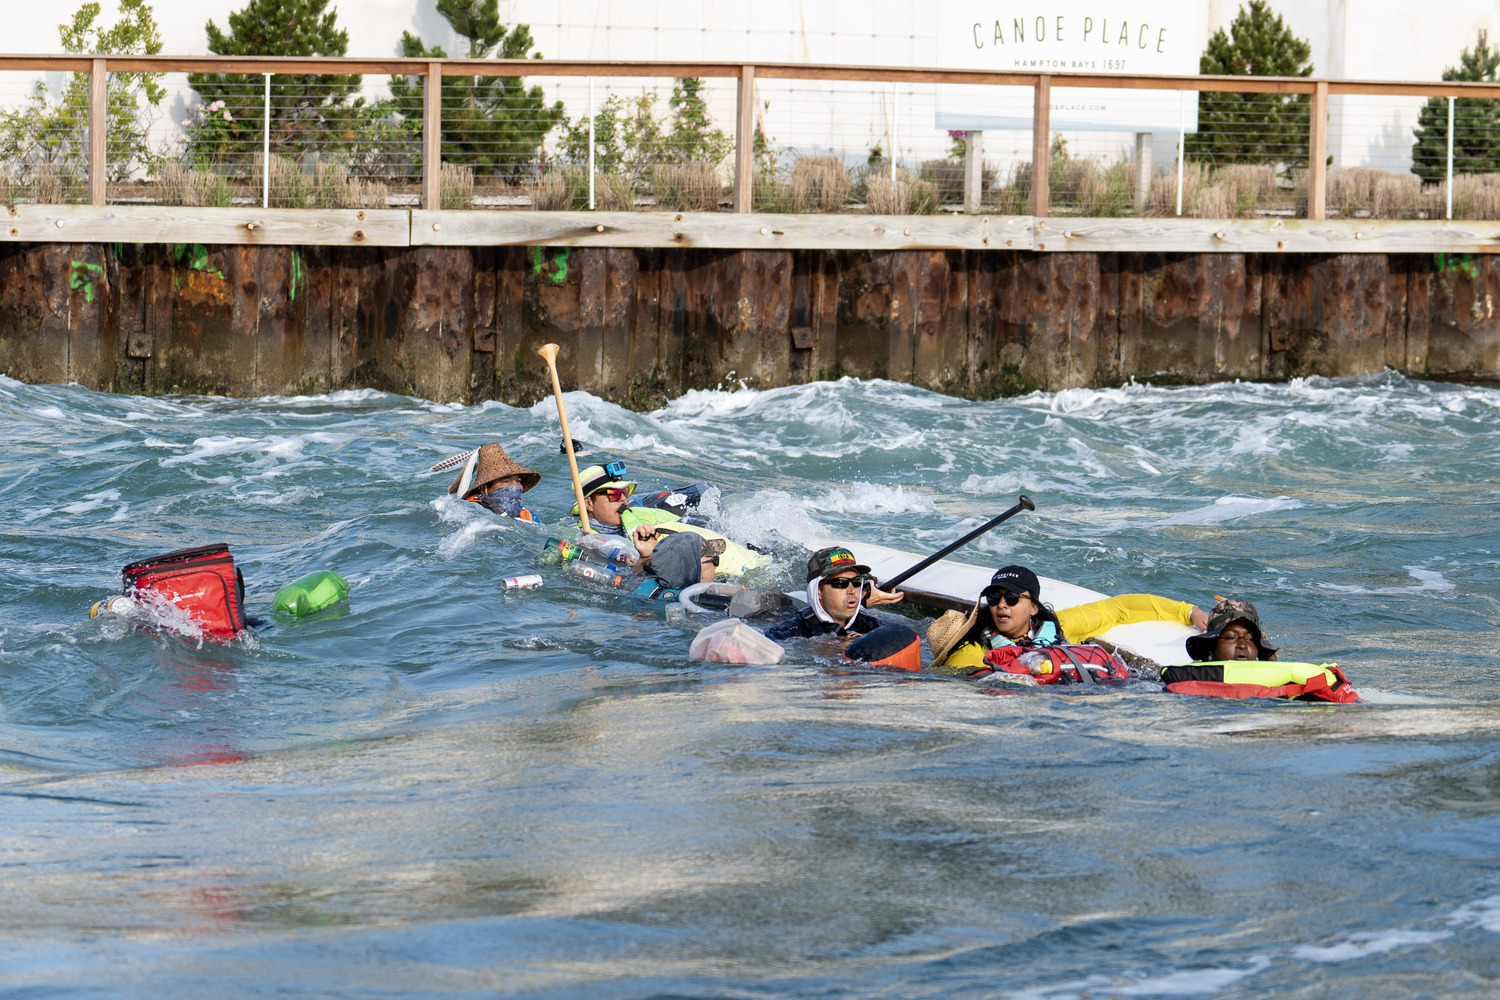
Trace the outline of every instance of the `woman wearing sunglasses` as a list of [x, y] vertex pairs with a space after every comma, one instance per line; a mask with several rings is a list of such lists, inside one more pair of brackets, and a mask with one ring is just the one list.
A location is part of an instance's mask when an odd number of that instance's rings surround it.
[[902, 592], [888, 593], [874, 587], [868, 566], [858, 564], [854, 556], [846, 547], [831, 547], [819, 550], [809, 559], [807, 578], [807, 607], [794, 616], [766, 630], [766, 636], [776, 641], [831, 634], [841, 637], [866, 634], [885, 624], [862, 609], [867, 596], [871, 606], [899, 602], [904, 596]]
[[1054, 611], [1041, 603], [1040, 580], [1029, 568], [1013, 565], [998, 569], [966, 617], [961, 611], [946, 611], [928, 630], [928, 643], [934, 654], [933, 667], [972, 669], [983, 667], [986, 652], [1004, 646], [1040, 647], [1081, 643], [1118, 625], [1155, 620], [1177, 622], [1202, 630], [1208, 622], [1208, 614], [1188, 603], [1148, 594], [1128, 594]]

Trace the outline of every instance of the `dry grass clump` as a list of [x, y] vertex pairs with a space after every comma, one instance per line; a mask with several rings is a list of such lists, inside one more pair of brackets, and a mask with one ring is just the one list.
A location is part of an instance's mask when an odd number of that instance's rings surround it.
[[474, 176], [471, 168], [461, 165], [444, 163], [440, 165], [439, 190], [439, 205], [442, 210], [467, 210], [473, 206], [474, 188]]
[[841, 208], [848, 199], [852, 185], [848, 172], [841, 161], [834, 156], [803, 157], [794, 165], [791, 176], [791, 199], [797, 212], [834, 212]]
[[53, 164], [39, 164], [30, 182], [30, 191], [33, 201], [37, 204], [65, 204], [65, 183], [60, 168]]
[[1365, 167], [1337, 168], [1329, 169], [1327, 177], [1326, 206], [1331, 214], [1336, 212], [1341, 217], [1350, 218], [1361, 212], [1373, 214], [1376, 189], [1380, 181], [1393, 175], [1383, 170]]
[[197, 207], [229, 207], [232, 203], [234, 191], [227, 179], [216, 173], [194, 170], [183, 164], [166, 164], [159, 170], [158, 179], [161, 203], [165, 205]]
[[[544, 211], [586, 210], [588, 206], [587, 174], [583, 171], [575, 168], [549, 170], [523, 189], [530, 197], [533, 210]], [[635, 207], [633, 186], [628, 178], [619, 175], [595, 173], [595, 209], [602, 211], [632, 211]]]
[[[1153, 175], [1151, 180], [1146, 215], [1156, 217], [1171, 217], [1176, 215], [1177, 195], [1177, 174], [1175, 170]], [[1189, 214], [1196, 205], [1203, 190], [1209, 184], [1209, 170], [1206, 165], [1199, 163], [1186, 163], [1182, 169], [1182, 198], [1184, 214]]]
[[996, 184], [993, 190], [993, 211], [998, 214], [1021, 215], [1030, 211], [1031, 173], [1029, 164], [1022, 164], [1012, 169], [1006, 184]]
[[309, 206], [314, 193], [314, 186], [298, 165], [287, 157], [277, 154], [270, 154], [268, 168], [264, 154], [256, 153], [253, 161], [251, 175], [252, 189], [258, 192], [265, 189], [265, 171], [269, 169], [269, 181], [268, 202], [270, 207], [285, 208], [304, 208]]
[[1077, 158], [1065, 161], [1059, 170], [1049, 172], [1049, 184], [1053, 201], [1067, 207], [1071, 214], [1087, 217], [1106, 217], [1119, 216], [1133, 210], [1135, 163], [1122, 162], [1106, 167], [1089, 158]]
[[8, 165], [0, 164], [0, 205], [13, 205], [15, 201], [15, 188], [12, 182], [10, 169]]
[[1417, 219], [1421, 208], [1422, 188], [1420, 178], [1413, 174], [1387, 174], [1377, 180], [1374, 186], [1371, 205], [1371, 217], [1378, 219]]
[[[337, 163], [318, 163], [310, 174], [289, 157], [273, 153], [269, 160], [268, 207], [285, 208], [388, 208], [389, 190], [383, 182], [351, 179], [348, 166]], [[179, 202], [183, 204], [228, 205], [233, 192], [222, 179], [218, 179], [219, 187], [213, 189], [205, 202]], [[253, 160], [250, 181], [251, 190], [257, 197], [264, 190], [263, 155], [257, 154]], [[200, 176], [172, 181], [185, 186], [183, 197], [198, 197], [196, 186], [215, 183]], [[170, 183], [164, 170], [163, 184]], [[218, 175], [208, 174], [211, 179]]]
[[1235, 191], [1229, 184], [1211, 183], [1201, 189], [1191, 208], [1185, 207], [1185, 213], [1197, 218], [1224, 219], [1235, 217]]
[[[595, 210], [616, 212], [623, 211], [633, 211], [635, 207], [635, 194], [633, 184], [628, 177], [615, 174], [595, 174]], [[580, 174], [580, 182], [582, 207], [587, 207], [587, 191]]]
[[[1500, 220], [1500, 174], [1457, 175], [1453, 180], [1453, 216], [1454, 220], [1491, 221]], [[1422, 212], [1427, 219], [1439, 220], [1446, 219], [1447, 181], [1423, 189], [1421, 197]]]
[[1268, 164], [1231, 164], [1214, 169], [1212, 176], [1213, 183], [1225, 188], [1230, 200], [1231, 210], [1229, 217], [1253, 213], [1256, 208], [1268, 208], [1278, 204], [1282, 197], [1279, 187], [1275, 166]]
[[869, 175], [866, 179], [866, 208], [871, 214], [888, 215], [934, 214], [938, 207], [938, 188], [933, 182], [913, 177], [904, 170], [898, 171], [894, 179], [887, 173]]
[[568, 210], [572, 208], [572, 190], [567, 178], [559, 171], [552, 170], [540, 175], [531, 183], [525, 186], [526, 193], [530, 196], [532, 210], [551, 211]]
[[752, 175], [752, 205], [755, 211], [774, 213], [796, 211], [791, 186], [782, 180], [777, 169], [773, 167], [754, 167]]
[[681, 164], [659, 164], [652, 169], [652, 183], [659, 209], [677, 211], [716, 211], [724, 193], [724, 185], [720, 177], [717, 165], [704, 161], [692, 161]]

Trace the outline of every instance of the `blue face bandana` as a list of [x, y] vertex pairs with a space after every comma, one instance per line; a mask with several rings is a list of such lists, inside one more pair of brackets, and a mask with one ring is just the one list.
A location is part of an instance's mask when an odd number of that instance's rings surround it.
[[512, 517], [519, 517], [522, 509], [522, 488], [518, 485], [505, 485], [492, 490], [479, 499], [478, 503], [497, 514]]

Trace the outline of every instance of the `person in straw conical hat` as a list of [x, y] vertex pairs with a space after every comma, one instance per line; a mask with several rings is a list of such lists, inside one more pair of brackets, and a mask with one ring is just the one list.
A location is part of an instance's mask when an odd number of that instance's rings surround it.
[[[498, 443], [490, 442], [479, 448], [471, 486], [461, 499], [479, 503], [499, 515], [534, 521], [532, 513], [521, 504], [522, 494], [537, 485], [541, 478], [539, 474], [514, 462]], [[448, 489], [449, 494], [458, 494], [465, 474], [462, 469]]]

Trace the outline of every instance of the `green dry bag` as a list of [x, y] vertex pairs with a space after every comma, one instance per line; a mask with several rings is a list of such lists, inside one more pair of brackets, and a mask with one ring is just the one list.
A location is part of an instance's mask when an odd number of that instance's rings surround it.
[[347, 580], [334, 571], [318, 571], [304, 576], [279, 590], [273, 599], [273, 609], [295, 616], [305, 616], [322, 610], [345, 598], [350, 590]]

